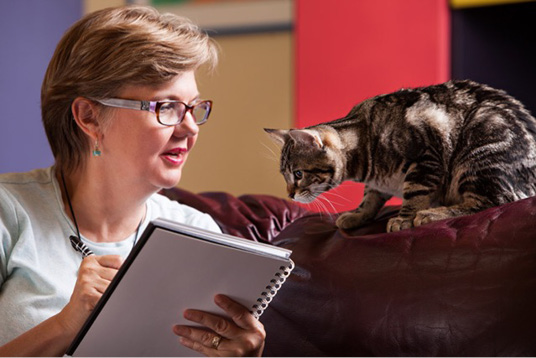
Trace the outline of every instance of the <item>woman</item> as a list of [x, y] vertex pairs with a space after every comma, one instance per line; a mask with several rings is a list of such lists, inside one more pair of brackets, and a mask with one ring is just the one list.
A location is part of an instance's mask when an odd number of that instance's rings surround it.
[[[43, 83], [41, 97], [43, 122], [55, 159], [54, 167], [30, 172], [0, 175], [0, 323], [0, 355], [52, 356], [64, 353], [149, 221], [157, 217], [164, 217], [216, 231], [218, 227], [210, 217], [158, 195], [156, 191], [177, 185], [190, 150], [195, 146], [200, 124], [207, 120], [212, 103], [201, 99], [195, 82], [195, 71], [202, 65], [214, 66], [217, 60], [216, 44], [188, 20], [170, 14], [162, 15], [148, 7], [128, 6], [102, 10], [88, 15], [72, 26], [62, 38], [51, 60]], [[219, 294], [214, 301], [231, 319], [195, 310], [186, 310], [185, 318], [204, 327], [176, 326], [172, 329], [182, 344], [206, 355], [261, 355], [265, 334], [262, 324], [253, 318], [248, 309]], [[69, 242], [70, 235], [95, 253], [84, 258]]]

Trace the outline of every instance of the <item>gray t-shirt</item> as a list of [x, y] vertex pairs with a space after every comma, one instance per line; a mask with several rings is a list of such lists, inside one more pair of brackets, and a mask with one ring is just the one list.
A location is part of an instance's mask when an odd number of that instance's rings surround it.
[[[68, 302], [73, 291], [82, 257], [70, 244], [69, 236], [76, 233], [73, 223], [65, 213], [58, 182], [53, 174], [54, 167], [23, 173], [0, 174], [0, 345], [7, 343], [19, 335], [59, 312]], [[161, 217], [218, 232], [222, 232], [210, 216], [155, 193], [147, 202], [147, 214], [140, 228], [141, 233], [151, 220]], [[126, 257], [133, 247], [135, 234], [122, 241], [113, 243], [97, 243], [81, 238], [96, 255], [105, 255], [112, 254]]]

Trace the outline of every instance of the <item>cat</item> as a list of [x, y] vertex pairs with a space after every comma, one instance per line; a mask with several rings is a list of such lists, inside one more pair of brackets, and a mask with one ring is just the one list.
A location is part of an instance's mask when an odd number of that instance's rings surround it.
[[287, 130], [265, 129], [272, 139], [281, 146], [280, 171], [286, 180], [289, 197], [298, 202], [309, 203], [322, 193], [348, 180], [365, 183], [365, 192], [361, 203], [357, 209], [339, 215], [335, 224], [342, 229], [357, 228], [371, 221], [389, 198], [397, 196], [403, 199], [399, 215], [388, 220], [387, 232], [397, 231], [448, 218], [472, 214], [491, 207], [536, 195], [536, 120], [520, 102], [501, 90], [469, 80], [452, 80], [442, 84], [402, 90], [368, 99], [353, 107], [345, 117], [305, 128]]

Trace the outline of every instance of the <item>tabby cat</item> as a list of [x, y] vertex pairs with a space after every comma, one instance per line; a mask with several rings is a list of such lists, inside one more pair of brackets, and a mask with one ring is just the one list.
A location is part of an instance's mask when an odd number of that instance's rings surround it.
[[467, 80], [453, 80], [442, 84], [412, 89], [405, 89], [368, 99], [358, 104], [343, 118], [302, 129], [281, 130], [265, 129], [275, 141], [282, 146], [280, 169], [287, 183], [287, 190], [291, 199], [305, 203], [312, 202], [317, 196], [347, 180], [365, 183], [365, 193], [359, 208], [342, 214], [335, 221], [338, 227], [344, 229], [356, 228], [372, 220], [391, 196], [403, 197], [400, 213], [388, 222], [387, 231], [396, 231], [447, 218], [471, 214], [495, 206], [536, 195], [536, 120], [521, 103], [501, 90]]

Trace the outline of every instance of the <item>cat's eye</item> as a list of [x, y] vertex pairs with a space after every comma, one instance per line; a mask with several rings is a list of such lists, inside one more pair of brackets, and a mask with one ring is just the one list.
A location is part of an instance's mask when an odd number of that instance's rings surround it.
[[294, 171], [294, 176], [297, 180], [301, 180], [303, 177], [303, 172], [299, 170], [295, 170], [297, 171]]

